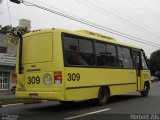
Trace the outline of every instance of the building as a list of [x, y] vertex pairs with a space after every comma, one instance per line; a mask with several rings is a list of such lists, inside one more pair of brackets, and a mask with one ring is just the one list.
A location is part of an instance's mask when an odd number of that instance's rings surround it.
[[0, 34], [0, 91], [10, 90], [14, 85], [15, 87], [16, 81], [15, 67], [16, 61], [16, 46], [15, 46], [9, 41], [8, 40], [8, 36], [4, 34]]
[[[11, 90], [12, 87], [16, 85], [16, 83], [17, 77], [15, 72], [16, 60], [16, 55], [18, 40], [20, 38], [16, 38], [11, 35], [7, 34], [8, 35], [4, 34], [1, 34], [0, 32], [0, 92], [2, 91], [6, 91]], [[30, 31], [31, 29], [31, 22], [30, 20], [22, 19], [20, 20], [19, 21], [19, 27], [27, 28], [27, 31]]]
[[29, 20], [24, 19], [20, 19], [19, 22], [19, 27], [26, 28], [27, 28], [27, 31], [31, 31], [31, 21]]

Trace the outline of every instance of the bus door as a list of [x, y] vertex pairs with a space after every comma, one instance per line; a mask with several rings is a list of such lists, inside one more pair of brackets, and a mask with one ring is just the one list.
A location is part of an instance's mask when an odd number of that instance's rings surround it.
[[133, 55], [134, 65], [136, 70], [137, 76], [137, 91], [140, 91], [144, 89], [144, 82], [149, 80], [150, 78], [150, 71], [148, 69], [147, 62], [146, 64], [145, 53], [144, 55], [143, 51], [135, 50], [133, 50]]
[[150, 81], [150, 75], [151, 77], [150, 72], [150, 70], [148, 68], [147, 61], [145, 55], [143, 51], [140, 51], [140, 57], [141, 65], [140, 74], [141, 82], [141, 86], [140, 87], [142, 91], [144, 89], [144, 85], [145, 81]]
[[140, 51], [136, 50], [133, 50], [133, 56], [134, 66], [136, 70], [137, 80], [137, 91], [141, 90], [141, 64], [140, 55]]

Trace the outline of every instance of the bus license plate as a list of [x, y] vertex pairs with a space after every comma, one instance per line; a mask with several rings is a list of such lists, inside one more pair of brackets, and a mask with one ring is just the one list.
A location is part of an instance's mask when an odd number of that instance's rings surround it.
[[28, 95], [30, 96], [28, 97], [34, 98], [38, 98], [38, 94], [34, 93], [32, 93]]

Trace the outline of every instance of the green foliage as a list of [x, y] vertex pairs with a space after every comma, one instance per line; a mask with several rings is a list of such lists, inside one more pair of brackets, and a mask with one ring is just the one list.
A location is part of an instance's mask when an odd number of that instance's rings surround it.
[[14, 34], [14, 31], [20, 31], [22, 34], [23, 35], [27, 33], [27, 28], [21, 28], [17, 26], [18, 27], [13, 27], [9, 25], [2, 27], [0, 24], [0, 33], [4, 34], [8, 34], [9, 33], [13, 35], [13, 36], [17, 36]]
[[18, 43], [19, 37], [15, 34], [13, 33], [16, 31], [20, 31], [22, 35], [26, 34], [27, 32], [27, 28], [25, 28], [13, 27], [9, 25], [2, 27], [0, 24], [0, 33], [3, 34], [7, 35], [2, 38], [0, 38], [4, 41], [5, 41], [13, 47], [16, 47]]
[[149, 59], [149, 64], [151, 71], [153, 74], [157, 71], [160, 71], [160, 49], [158, 50], [157, 50], [151, 54], [150, 61]]

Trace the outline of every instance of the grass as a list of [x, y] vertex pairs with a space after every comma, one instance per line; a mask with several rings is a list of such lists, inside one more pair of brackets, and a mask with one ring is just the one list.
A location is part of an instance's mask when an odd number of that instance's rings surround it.
[[41, 101], [42, 100], [34, 99], [25, 99], [13, 98], [9, 98], [7, 99], [0, 99], [0, 107], [2, 105], [11, 104], [22, 103], [27, 104], [40, 103]]

